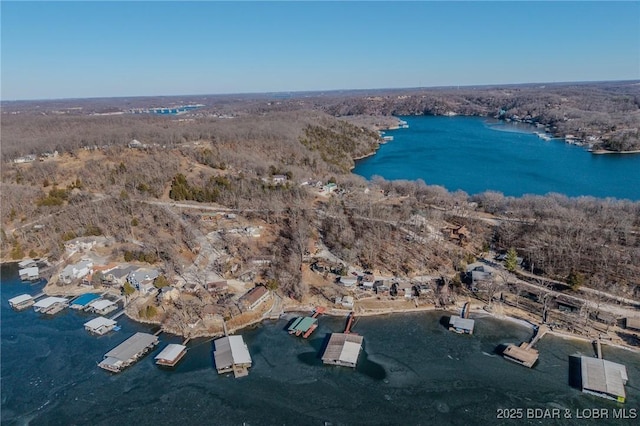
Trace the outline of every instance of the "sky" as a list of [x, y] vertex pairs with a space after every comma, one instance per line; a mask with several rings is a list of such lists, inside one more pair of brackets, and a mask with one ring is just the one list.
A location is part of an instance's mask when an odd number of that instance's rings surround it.
[[306, 91], [553, 82], [640, 79], [640, 1], [579, 1], [562, 2], [540, 1], [506, 1], [318, 2], [218, 2], [214, 1], [164, 2], [38, 2], [1, 1], [0, 97], [4, 100]]

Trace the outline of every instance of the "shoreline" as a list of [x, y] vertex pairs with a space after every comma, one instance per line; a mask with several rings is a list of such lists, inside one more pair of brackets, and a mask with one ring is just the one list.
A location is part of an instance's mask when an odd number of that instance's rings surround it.
[[600, 149], [596, 150], [589, 150], [590, 153], [596, 155], [602, 155], [629, 154], [640, 154], [640, 149], [636, 150], [622, 151], [615, 151], [609, 150]]

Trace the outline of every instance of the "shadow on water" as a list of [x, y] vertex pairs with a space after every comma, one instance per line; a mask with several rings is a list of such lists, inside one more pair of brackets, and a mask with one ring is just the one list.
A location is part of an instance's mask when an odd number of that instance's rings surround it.
[[439, 321], [439, 324], [443, 327], [448, 330], [451, 316], [442, 316]]
[[568, 381], [570, 386], [581, 391], [582, 387], [581, 360], [579, 355], [569, 355]]
[[355, 370], [375, 380], [379, 380], [380, 381], [384, 380], [387, 376], [386, 372], [383, 366], [375, 362], [369, 360], [366, 351], [363, 350], [359, 358], [358, 363]]
[[298, 359], [303, 363], [307, 365], [313, 366], [322, 365], [322, 360], [321, 362], [322, 355], [325, 351], [329, 341], [331, 333], [326, 333], [324, 337], [311, 339], [308, 344], [314, 348], [314, 352], [309, 352], [303, 353], [298, 355]]
[[500, 344], [494, 348], [493, 353], [499, 355], [499, 356], [503, 356], [504, 352], [506, 349], [508, 345], [509, 344]]

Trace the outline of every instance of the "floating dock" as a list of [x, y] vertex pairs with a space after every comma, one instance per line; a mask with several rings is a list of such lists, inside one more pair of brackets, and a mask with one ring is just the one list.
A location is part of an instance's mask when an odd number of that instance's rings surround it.
[[8, 300], [10, 307], [16, 310], [22, 310], [34, 305], [35, 301], [31, 295], [27, 294], [23, 294]]
[[138, 332], [104, 355], [104, 359], [97, 366], [112, 372], [117, 373], [136, 362], [160, 342], [156, 336], [146, 333]]
[[524, 342], [517, 346], [513, 344], [509, 344], [503, 353], [503, 357], [508, 360], [530, 368], [532, 368], [539, 357], [539, 351], [533, 348], [537, 341], [545, 335], [548, 330], [547, 326], [541, 325], [537, 330], [535, 335], [529, 343]]
[[104, 315], [112, 311], [117, 309], [117, 304], [111, 300], [99, 299], [101, 300], [96, 300], [88, 304], [83, 310], [96, 313], [100, 315]]
[[624, 387], [628, 380], [626, 368], [624, 365], [615, 363], [603, 359], [581, 356], [581, 363], [582, 392], [591, 394], [619, 402], [624, 403], [626, 399], [626, 395]]
[[95, 334], [99, 335], [103, 335], [116, 328], [118, 322], [106, 318], [101, 316], [91, 320], [84, 324], [85, 329], [89, 332]]
[[215, 363], [218, 374], [233, 372], [236, 378], [248, 375], [248, 369], [252, 364], [252, 360], [247, 346], [242, 337], [243, 336], [228, 336], [218, 339], [214, 343], [215, 347], [214, 354]]
[[55, 314], [59, 312], [69, 305], [68, 299], [60, 297], [47, 297], [36, 302], [33, 306], [34, 310], [39, 313], [43, 313], [51, 315]]
[[453, 331], [460, 334], [473, 334], [474, 326], [474, 319], [465, 318], [455, 315], [451, 315], [449, 323], [449, 330]]
[[22, 281], [37, 281], [40, 279], [39, 272], [39, 268], [36, 266], [31, 266], [23, 269], [19, 269], [19, 275]]
[[71, 302], [70, 306], [72, 309], [81, 310], [85, 308], [88, 304], [100, 298], [100, 295], [92, 293], [88, 293], [77, 297]]
[[454, 315], [450, 316], [449, 326], [449, 330], [453, 331], [460, 334], [473, 334], [474, 325], [475, 321], [473, 319], [469, 319], [470, 307], [469, 302], [466, 302], [463, 306], [461, 310], [460, 316]]
[[304, 339], [308, 338], [318, 326], [318, 322], [317, 317], [321, 314], [325, 312], [325, 307], [318, 307], [316, 309], [311, 317], [297, 317], [289, 327], [288, 330], [289, 334], [294, 334], [299, 337], [301, 334]]
[[169, 344], [157, 355], [153, 358], [156, 360], [156, 364], [161, 366], [174, 367], [185, 355], [187, 350], [186, 346], [179, 344]]
[[322, 358], [323, 363], [327, 364], [343, 366], [354, 368], [356, 367], [363, 340], [363, 336], [352, 333], [332, 333]]

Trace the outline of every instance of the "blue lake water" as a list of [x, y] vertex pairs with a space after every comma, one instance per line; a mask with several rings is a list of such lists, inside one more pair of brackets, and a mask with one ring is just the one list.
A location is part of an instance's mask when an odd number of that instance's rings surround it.
[[[288, 335], [285, 330], [288, 320], [271, 321], [242, 331], [254, 362], [248, 376], [240, 379], [217, 374], [212, 361], [210, 339], [196, 339], [189, 342], [187, 355], [174, 370], [157, 368], [152, 357], [168, 343], [181, 341], [179, 337], [161, 334], [161, 344], [141, 361], [119, 374], [112, 374], [97, 367], [104, 354], [137, 331], [154, 332], [156, 327], [138, 324], [120, 316], [121, 330], [98, 338], [87, 334], [82, 325], [93, 316], [68, 309], [52, 317], [42, 316], [31, 310], [16, 312], [8, 308], [7, 300], [21, 293], [38, 294], [43, 284], [31, 285], [19, 282], [16, 265], [3, 265], [1, 272], [1, 416], [3, 425], [284, 425], [378, 425], [571, 424], [636, 424], [634, 420], [587, 421], [575, 419], [575, 410], [607, 409], [640, 409], [640, 354], [604, 346], [606, 359], [626, 364], [629, 376], [626, 405], [582, 393], [568, 385], [568, 356], [574, 354], [594, 355], [591, 344], [546, 335], [537, 345], [541, 353], [539, 363], [531, 370], [506, 361], [494, 353], [497, 344], [529, 340], [532, 331], [525, 326], [488, 317], [477, 318], [474, 336], [464, 336], [449, 332], [439, 323], [445, 312], [435, 312], [360, 318], [353, 329], [366, 338], [357, 369], [322, 365], [318, 355], [328, 332], [342, 331], [346, 319], [321, 316], [317, 331], [307, 340]], [[524, 409], [568, 408], [574, 417], [543, 422], [538, 419], [502, 420], [497, 418], [498, 411], [505, 408]]]
[[509, 196], [520, 196], [526, 194], [542, 195], [553, 192], [573, 196], [613, 197], [621, 199], [640, 200], [640, 154], [593, 155], [583, 147], [574, 146], [559, 140], [544, 141], [534, 134], [534, 126], [499, 123], [476, 117], [444, 117], [420, 116], [401, 118], [409, 123], [409, 128], [389, 131], [385, 135], [393, 136], [394, 140], [381, 146], [376, 154], [356, 162], [355, 173], [368, 178], [377, 175], [389, 179], [424, 180], [427, 184], [444, 186], [450, 191], [462, 190], [470, 194], [477, 194], [488, 190], [497, 191]]

